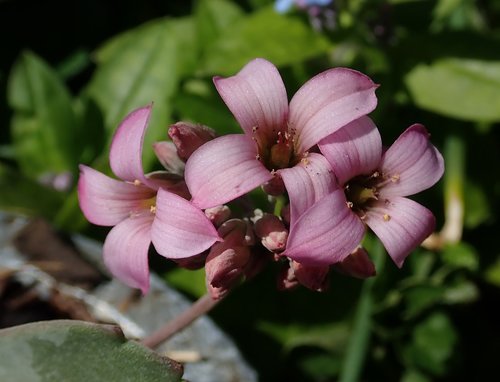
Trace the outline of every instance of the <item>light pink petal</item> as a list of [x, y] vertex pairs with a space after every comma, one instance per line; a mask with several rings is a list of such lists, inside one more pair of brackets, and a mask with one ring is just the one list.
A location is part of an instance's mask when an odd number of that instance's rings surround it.
[[375, 202], [373, 206], [366, 211], [366, 217], [365, 222], [381, 240], [390, 256], [398, 267], [402, 266], [405, 259], [420, 243], [432, 233], [435, 227], [435, 219], [431, 211], [419, 204], [409, 199], [401, 197], [394, 197], [389, 200]]
[[343, 260], [359, 245], [365, 230], [364, 226], [360, 219], [347, 207], [346, 200], [343, 190], [336, 190], [319, 201], [298, 218], [291, 228], [287, 245], [284, 255], [304, 265], [311, 266], [320, 266], [333, 264]]
[[383, 155], [380, 168], [384, 176], [391, 180], [380, 191], [380, 197], [401, 196], [406, 196], [415, 194], [432, 186], [440, 179], [444, 172], [444, 161], [442, 155], [429, 141], [429, 135], [425, 127], [419, 124], [414, 124], [405, 131]]
[[148, 292], [149, 286], [148, 251], [151, 241], [151, 226], [154, 215], [146, 212], [126, 219], [114, 227], [109, 233], [104, 243], [103, 252], [104, 262], [106, 266], [114, 276], [129, 286], [135, 288], [141, 289], [144, 294]]
[[283, 180], [289, 196], [290, 202], [290, 216], [292, 223], [312, 205], [337, 188], [335, 177], [329, 164], [325, 157], [316, 153], [311, 153], [294, 167], [278, 171]]
[[375, 94], [376, 84], [367, 76], [354, 70], [343, 68], [334, 68], [318, 74], [301, 87], [291, 100], [289, 110], [289, 128], [297, 131], [297, 153], [303, 153], [325, 137], [351, 122], [369, 113], [376, 108], [377, 100]]
[[91, 168], [84, 165], [80, 165], [80, 176], [78, 184], [78, 195], [80, 207], [87, 219], [94, 224], [106, 226], [110, 226], [115, 225], [129, 216], [133, 212], [137, 212], [147, 208], [146, 201], [155, 196], [155, 191], [143, 185], [137, 185], [113, 179]]
[[247, 64], [239, 73], [234, 76], [226, 78], [214, 77], [214, 83], [220, 95], [235, 117], [246, 134], [252, 135], [252, 128], [257, 127], [256, 135], [270, 136], [273, 129], [276, 129], [274, 137], [278, 130], [285, 129], [288, 110], [288, 101], [285, 87], [278, 71], [273, 64], [263, 59], [258, 58]]
[[273, 177], [260, 161], [255, 158], [257, 154], [255, 144], [251, 139], [244, 135], [227, 135], [215, 139], [205, 144], [193, 153], [186, 164], [185, 173], [185, 180], [192, 197], [192, 203], [203, 209], [227, 203], [261, 185]]
[[321, 151], [328, 160], [337, 178], [339, 184], [344, 185], [351, 179], [359, 175], [367, 175], [373, 172], [379, 165], [382, 153], [382, 143], [379, 131], [371, 119], [365, 116], [350, 123], [341, 129], [330, 135], [319, 142], [319, 147]]
[[142, 154], [142, 150], [144, 135], [149, 121], [152, 105], [135, 110], [127, 115], [116, 131], [111, 144], [110, 153], [110, 165], [113, 172], [119, 178], [132, 182], [135, 180], [143, 181]]
[[186, 200], [179, 196], [159, 188], [157, 197], [156, 214], [152, 227], [152, 241], [158, 253], [167, 258], [176, 259], [194, 256], [208, 249], [216, 242], [221, 240], [215, 228], [202, 211]]

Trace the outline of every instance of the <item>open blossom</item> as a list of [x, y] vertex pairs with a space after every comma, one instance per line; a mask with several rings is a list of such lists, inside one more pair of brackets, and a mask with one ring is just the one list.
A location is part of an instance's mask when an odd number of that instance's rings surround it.
[[282, 80], [275, 66], [263, 59], [256, 59], [247, 64], [237, 75], [227, 78], [214, 78], [215, 85], [222, 98], [240, 124], [245, 134], [233, 134], [217, 138], [205, 144], [193, 153], [186, 164], [185, 177], [194, 204], [201, 208], [206, 208], [224, 204], [244, 194], [261, 185], [280, 178], [281, 171], [299, 165], [304, 158], [311, 162], [318, 160], [317, 156], [308, 156], [308, 151], [322, 139], [351, 122], [372, 111], [376, 105], [375, 90], [377, 86], [366, 76], [356, 71], [344, 68], [334, 68], [319, 74], [302, 86], [288, 104], [287, 94]]
[[[169, 258], [177, 259], [196, 255], [209, 248], [220, 239], [215, 228], [202, 212], [188, 201], [189, 194], [181, 177], [167, 172], [156, 172], [145, 175], [142, 166], [142, 152], [143, 140], [151, 112], [151, 106], [136, 109], [124, 119], [114, 135], [110, 150], [110, 166], [113, 172], [120, 180], [113, 179], [85, 165], [81, 165], [78, 192], [80, 206], [86, 218], [94, 224], [113, 227], [106, 238], [103, 250], [104, 262], [113, 275], [131, 287], [140, 288], [145, 294], [149, 288], [148, 250], [152, 241], [159, 254]], [[170, 151], [165, 147], [156, 149], [164, 153], [163, 159], [167, 157], [165, 150]]]
[[[392, 146], [384, 152], [378, 130], [372, 121], [366, 116], [355, 121], [321, 141], [319, 147], [324, 156], [328, 159], [341, 188], [334, 192], [343, 197], [344, 206], [342, 219], [348, 220], [357, 227], [366, 224], [379, 238], [397, 266], [401, 267], [407, 255], [414, 249], [435, 229], [435, 219], [431, 211], [406, 197], [417, 193], [430, 187], [440, 179], [444, 171], [444, 162], [440, 153], [429, 141], [429, 135], [422, 125], [414, 124], [401, 134]], [[329, 226], [329, 231], [325, 233], [325, 225], [329, 224], [329, 217], [324, 214], [325, 209], [331, 208], [331, 196], [326, 196], [300, 216], [290, 231], [291, 238], [295, 230], [299, 230], [307, 224], [310, 231], [309, 241], [317, 244], [311, 252], [311, 246], [298, 243], [289, 243], [285, 255], [308, 264], [323, 264], [331, 262], [324, 250], [328, 245], [322, 235], [327, 234], [352, 243], [346, 231], [341, 232], [334, 226]], [[307, 235], [302, 235], [301, 239], [305, 240]]]

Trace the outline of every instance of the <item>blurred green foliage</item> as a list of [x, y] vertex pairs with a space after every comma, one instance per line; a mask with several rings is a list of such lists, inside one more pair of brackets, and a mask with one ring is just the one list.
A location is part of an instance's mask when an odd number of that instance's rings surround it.
[[[377, 91], [379, 106], [372, 115], [387, 145], [411, 123], [424, 123], [432, 135], [432, 141], [444, 153], [447, 169], [444, 180], [418, 198], [436, 213], [438, 233], [432, 243], [411, 255], [402, 270], [396, 269], [380, 246], [369, 237], [366, 244], [378, 264], [378, 276], [364, 282], [333, 274], [330, 290], [320, 295], [306, 290], [279, 292], [274, 288], [277, 269], [270, 267], [255, 279], [241, 285], [211, 316], [235, 339], [244, 355], [258, 370], [263, 381], [403, 381], [407, 382], [489, 380], [496, 370], [495, 359], [500, 341], [499, 316], [495, 309], [500, 297], [500, 252], [498, 248], [500, 184], [498, 167], [500, 156], [500, 7], [496, 2], [465, 0], [337, 0], [328, 9], [335, 23], [327, 23], [322, 12], [315, 20], [297, 9], [283, 15], [275, 13], [271, 0], [203, 0], [171, 2], [123, 2], [119, 8], [100, 1], [77, 2], [79, 33], [70, 24], [72, 17], [48, 20], [54, 24], [37, 32], [41, 36], [11, 35], [1, 60], [0, 84], [4, 90], [0, 107], [0, 208], [51, 219], [61, 230], [93, 232], [79, 212], [75, 189], [79, 162], [109, 172], [106, 153], [114, 130], [121, 119], [133, 109], [154, 102], [153, 116], [145, 145], [165, 138], [168, 124], [181, 119], [208, 124], [221, 134], [238, 131], [238, 126], [213, 87], [212, 75], [232, 75], [253, 57], [266, 57], [279, 67], [290, 95], [315, 73], [333, 66], [348, 66], [364, 72], [382, 86]], [[22, 2], [0, 2], [0, 32], [6, 36], [23, 17], [35, 24], [63, 2], [51, 1], [44, 10], [33, 4], [24, 10]], [[194, 298], [204, 293], [204, 273], [154, 264], [170, 283]], [[73, 183], [64, 190], [53, 189], [54, 184], [40, 181], [62, 173], [72, 174]], [[144, 150], [146, 170], [154, 167], [152, 151]]]

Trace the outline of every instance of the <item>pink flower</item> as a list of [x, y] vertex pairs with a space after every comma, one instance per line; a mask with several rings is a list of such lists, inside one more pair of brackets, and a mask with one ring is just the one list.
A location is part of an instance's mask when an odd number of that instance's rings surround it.
[[[264, 59], [255, 59], [245, 66], [237, 75], [227, 78], [214, 78], [215, 85], [219, 93], [240, 124], [245, 134], [227, 135], [210, 141], [194, 152], [186, 163], [185, 173], [186, 181], [191, 194], [193, 204], [201, 208], [206, 208], [224, 204], [275, 178], [277, 171], [281, 175], [283, 170], [297, 166], [308, 154], [308, 150], [314, 146], [322, 139], [356, 119], [372, 111], [376, 105], [375, 90], [377, 86], [366, 76], [356, 71], [343, 68], [334, 68], [319, 74], [302, 86], [288, 104], [286, 90], [276, 67]], [[288, 183], [292, 182], [296, 173], [290, 173]], [[310, 161], [323, 160], [313, 156]], [[281, 190], [274, 183], [272, 189]]]
[[[350, 245], [359, 239], [352, 239], [352, 231], [359, 235], [359, 228], [365, 224], [377, 235], [398, 267], [401, 267], [407, 255], [414, 249], [435, 229], [435, 219], [430, 210], [405, 197], [415, 194], [432, 186], [440, 179], [444, 171], [444, 162], [440, 153], [429, 141], [429, 135], [422, 125], [416, 124], [409, 127], [387, 151], [383, 152], [380, 134], [372, 121], [367, 117], [362, 117], [341, 129], [319, 142], [319, 148], [329, 162], [342, 189], [337, 190], [317, 202], [300, 216], [290, 229], [290, 237], [294, 238], [294, 242], [289, 242], [284, 255], [309, 265], [332, 264], [332, 253], [327, 251], [332, 246], [327, 241], [333, 239]], [[342, 210], [342, 216], [333, 217], [325, 211], [331, 209], [334, 202], [339, 204], [335, 209]], [[343, 229], [347, 223], [355, 227], [351, 231]], [[330, 222], [332, 218], [340, 221], [338, 226]], [[337, 194], [336, 198], [331, 195]]]
[[105, 241], [103, 250], [104, 262], [113, 275], [131, 287], [140, 288], [145, 294], [149, 288], [148, 250], [152, 241], [159, 254], [168, 258], [176, 259], [189, 257], [203, 252], [220, 239], [215, 228], [206, 217], [204, 213], [184, 198], [189, 197], [181, 178], [174, 174], [159, 172], [144, 175], [142, 165], [142, 152], [143, 140], [151, 112], [151, 106], [136, 109], [124, 119], [114, 135], [110, 150], [110, 165], [113, 172], [120, 180], [116, 180], [84, 165], [80, 165], [80, 176], [78, 184], [78, 193], [80, 206], [86, 218], [94, 224], [105, 226], [113, 226]]

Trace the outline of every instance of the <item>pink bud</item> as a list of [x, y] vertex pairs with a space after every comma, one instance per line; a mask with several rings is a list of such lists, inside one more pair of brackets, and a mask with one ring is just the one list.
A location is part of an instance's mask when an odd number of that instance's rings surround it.
[[205, 143], [215, 138], [216, 134], [214, 130], [206, 126], [199, 124], [194, 124], [186, 122], [178, 122], [175, 124], [170, 126], [168, 133], [176, 147], [178, 156], [183, 160], [186, 161], [195, 150]]
[[213, 245], [207, 258], [205, 266], [207, 288], [213, 299], [220, 299], [228, 293], [231, 287], [235, 285], [241, 278], [244, 274], [245, 268], [250, 259], [250, 249], [245, 244], [246, 223], [238, 219], [232, 219], [222, 224], [218, 231], [219, 234], [224, 240]]
[[301, 284], [310, 289], [316, 291], [321, 292], [326, 290], [328, 286], [328, 280], [329, 266], [321, 266], [317, 267], [309, 266], [305, 266], [295, 261], [292, 261], [292, 267], [295, 275], [297, 279]]
[[255, 221], [255, 227], [254, 227], [256, 235], [260, 238], [264, 247], [273, 252], [280, 252], [285, 249], [288, 236], [288, 231], [281, 220], [276, 216], [271, 214], [265, 213], [262, 217]]
[[164, 168], [170, 172], [176, 174], [182, 175], [184, 172], [185, 163], [180, 159], [177, 153], [177, 149], [173, 142], [165, 141], [161, 141], [153, 143], [153, 149], [158, 159]]
[[376, 275], [376, 271], [375, 267], [373, 263], [370, 259], [365, 249], [361, 247], [359, 247], [341, 262], [334, 265], [334, 268], [344, 274], [354, 277], [363, 279], [366, 278], [371, 277]]
[[221, 225], [223, 223], [228, 220], [231, 214], [231, 211], [228, 206], [224, 205], [220, 205], [215, 207], [205, 209], [205, 214], [212, 223], [217, 227]]

